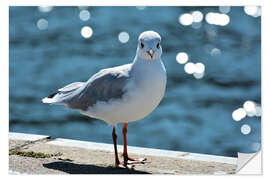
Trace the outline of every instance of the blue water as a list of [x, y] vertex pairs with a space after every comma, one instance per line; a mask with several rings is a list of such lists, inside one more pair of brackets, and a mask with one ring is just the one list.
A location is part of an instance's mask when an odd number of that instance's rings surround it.
[[[258, 145], [261, 141], [261, 117], [247, 117], [241, 121], [237, 122], [232, 119], [232, 112], [243, 105], [244, 101], [251, 100], [261, 104], [261, 17], [256, 18], [246, 15], [242, 7], [232, 7], [229, 13], [230, 23], [225, 26], [210, 25], [204, 19], [199, 29], [181, 25], [178, 21], [179, 14], [199, 10], [205, 15], [208, 12], [218, 12], [218, 7], [147, 7], [143, 10], [139, 10], [135, 7], [88, 7], [92, 17], [86, 22], [80, 20], [78, 16], [80, 11], [77, 7], [55, 7], [48, 13], [39, 12], [37, 7], [10, 7], [10, 23], [9, 28], [10, 36], [9, 66], [10, 70], [9, 87], [10, 96], [9, 109], [9, 130], [13, 132], [44, 134], [57, 137], [100, 142], [112, 143], [111, 136], [112, 127], [101, 121], [81, 115], [75, 110], [69, 110], [62, 106], [52, 106], [40, 103], [42, 98], [71, 82], [80, 81], [85, 81], [100, 69], [130, 63], [135, 55], [138, 35], [145, 30], [155, 30], [162, 36], [163, 60], [167, 70], [168, 80], [165, 96], [158, 108], [145, 118], [137, 122], [129, 123], [128, 130], [128, 145], [183, 151], [229, 156], [236, 156], [238, 152], [253, 152], [258, 150]], [[184, 71], [184, 65], [177, 63], [175, 57], [181, 51], [188, 53], [191, 62], [202, 62], [205, 66], [205, 76], [201, 79], [196, 79]], [[85, 39], [80, 35], [81, 28], [86, 25], [90, 26], [93, 30], [92, 38]], [[40, 18], [48, 19], [48, 30], [39, 30], [36, 24]], [[129, 32], [130, 40], [125, 44], [119, 42], [118, 34], [123, 31]], [[243, 124], [250, 124], [252, 133], [243, 136], [240, 129]], [[210, 52], [212, 48], [218, 48], [222, 52], [218, 55], [212, 56]], [[121, 123], [117, 130], [119, 144], [122, 144]]]

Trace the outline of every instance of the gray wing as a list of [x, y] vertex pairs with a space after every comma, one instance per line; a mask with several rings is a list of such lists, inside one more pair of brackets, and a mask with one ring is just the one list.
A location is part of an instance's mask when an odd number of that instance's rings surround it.
[[58, 91], [53, 93], [46, 97], [42, 99], [43, 104], [44, 103], [55, 104], [61, 104], [65, 101], [66, 97], [68, 97], [75, 91], [81, 87], [86, 83], [84, 82], [74, 82], [62, 88], [58, 89]]
[[126, 65], [124, 66], [120, 66], [120, 68], [113, 68], [105, 69], [100, 71], [96, 74], [91, 77], [84, 85], [75, 91], [67, 98], [66, 97], [65, 104], [70, 108], [74, 109], [87, 110], [88, 107], [92, 106], [98, 102], [96, 101], [108, 101], [111, 99], [117, 99], [122, 98], [122, 97], [125, 92], [124, 88], [126, 85], [129, 78], [129, 74], [130, 66], [132, 65]]

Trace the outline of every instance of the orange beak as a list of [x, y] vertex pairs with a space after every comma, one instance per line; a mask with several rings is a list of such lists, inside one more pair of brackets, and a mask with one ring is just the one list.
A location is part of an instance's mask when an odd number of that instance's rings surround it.
[[150, 50], [146, 52], [152, 57], [154, 53], [154, 52], [151, 48]]

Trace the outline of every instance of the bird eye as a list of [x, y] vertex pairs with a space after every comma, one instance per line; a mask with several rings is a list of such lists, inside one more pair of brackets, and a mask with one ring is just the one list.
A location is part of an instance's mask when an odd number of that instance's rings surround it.
[[159, 48], [160, 47], [160, 43], [157, 43], [156, 47]]
[[143, 43], [140, 44], [141, 46], [142, 49], [144, 46], [144, 44]]

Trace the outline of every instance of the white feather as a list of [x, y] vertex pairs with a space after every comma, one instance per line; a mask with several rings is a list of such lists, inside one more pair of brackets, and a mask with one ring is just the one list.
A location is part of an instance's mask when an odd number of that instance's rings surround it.
[[48, 98], [46, 97], [42, 99], [42, 102], [45, 103], [49, 103], [50, 104], [55, 102], [56, 101], [51, 98]]

